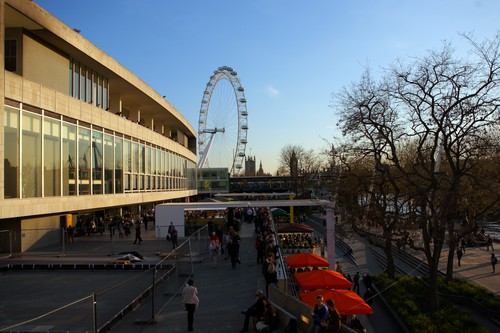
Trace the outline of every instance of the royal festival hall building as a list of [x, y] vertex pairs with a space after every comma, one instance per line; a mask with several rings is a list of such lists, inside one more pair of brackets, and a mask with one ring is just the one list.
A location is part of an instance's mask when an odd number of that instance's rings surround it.
[[160, 203], [184, 201], [196, 194], [196, 132], [181, 113], [177, 110], [161, 95], [111, 57], [80, 35], [78, 31], [67, 26], [30, 0], [0, 0], [0, 37], [4, 46], [2, 52], [0, 101], [4, 104], [1, 112], [0, 157], [4, 161], [0, 175], [0, 252], [21, 252], [61, 241], [61, 229], [86, 213], [101, 217], [105, 214], [120, 215], [125, 210], [138, 214]]

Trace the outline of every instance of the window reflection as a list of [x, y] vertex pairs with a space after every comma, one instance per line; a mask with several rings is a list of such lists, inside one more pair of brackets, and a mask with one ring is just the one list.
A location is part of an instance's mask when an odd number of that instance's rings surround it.
[[92, 131], [92, 149], [91, 153], [92, 159], [92, 194], [103, 194], [103, 185], [102, 187], [103, 180], [103, 176], [102, 172], [103, 168], [103, 157], [102, 153], [103, 149], [103, 142], [102, 140], [103, 136], [102, 132]]
[[22, 123], [22, 187], [22, 198], [41, 197], [42, 192], [41, 161], [41, 116], [39, 115], [26, 112], [23, 112]]
[[4, 194], [5, 198], [19, 198], [19, 185], [18, 181], [19, 177], [18, 175], [19, 171], [18, 167], [19, 165], [19, 128], [19, 110], [8, 107], [6, 106], [4, 116], [4, 179], [5, 183], [4, 188]]
[[[6, 143], [4, 147], [4, 198], [13, 198], [48, 197], [135, 192], [183, 189], [190, 185], [191, 174], [185, 170], [195, 164], [186, 160], [180, 156], [145, 143], [107, 133], [88, 124], [80, 123], [73, 119], [65, 118], [58, 119], [38, 109], [20, 110], [14, 107], [4, 106], [4, 139]], [[80, 91], [86, 91], [82, 85]]]
[[85, 128], [79, 127], [78, 130], [78, 157], [79, 155], [78, 164], [78, 189], [79, 195], [90, 195], [90, 177], [91, 169], [90, 171], [91, 163], [91, 144], [90, 137], [91, 131]]
[[44, 196], [60, 196], [61, 190], [61, 165], [60, 142], [60, 122], [49, 118], [45, 118], [44, 123]]
[[104, 193], [109, 194], [114, 193], [113, 187], [114, 159], [114, 151], [113, 136], [106, 134], [104, 136]]
[[63, 153], [62, 151], [63, 171], [63, 195], [68, 196], [76, 195], [77, 190], [76, 186], [77, 176], [77, 162], [78, 160], [76, 152], [76, 126], [68, 123], [63, 123], [62, 139]]

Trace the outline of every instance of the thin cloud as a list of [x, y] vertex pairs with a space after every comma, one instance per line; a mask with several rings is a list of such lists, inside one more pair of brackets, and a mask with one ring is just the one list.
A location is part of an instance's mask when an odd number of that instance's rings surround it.
[[280, 91], [272, 86], [273, 85], [268, 85], [266, 89], [267, 93], [272, 97], [276, 97], [280, 95]]

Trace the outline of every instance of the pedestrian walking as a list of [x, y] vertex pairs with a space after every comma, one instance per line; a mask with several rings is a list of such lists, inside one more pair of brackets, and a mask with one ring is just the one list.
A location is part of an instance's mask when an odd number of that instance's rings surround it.
[[374, 295], [371, 287], [368, 287], [365, 292], [363, 297], [365, 301], [368, 305], [372, 306], [373, 298]]
[[138, 244], [141, 244], [142, 242], [141, 231], [141, 227], [140, 220], [138, 220], [135, 224], [135, 239], [133, 243], [134, 244], [136, 244], [138, 241]]
[[343, 269], [341, 264], [337, 259], [336, 263], [335, 270], [339, 273], [343, 275]]
[[461, 238], [459, 242], [459, 246], [462, 250], [462, 251], [464, 255], [465, 253], [466, 242], [464, 238]]
[[174, 221], [171, 221], [167, 231], [167, 240], [170, 240], [170, 234], [173, 227], [174, 227], [173, 222]]
[[170, 234], [171, 241], [172, 243], [173, 249], [176, 249], [178, 246], [178, 233], [175, 226], [172, 225], [172, 227], [169, 234]]
[[231, 237], [228, 230], [224, 234], [223, 238], [223, 242], [222, 247], [224, 249], [223, 253], [224, 259], [225, 260], [229, 258], [229, 245], [231, 242]]
[[215, 268], [217, 264], [218, 257], [220, 253], [220, 248], [221, 250], [220, 244], [218, 238], [211, 240], [209, 246], [209, 252], [211, 256], [212, 260], [212, 268]]
[[372, 278], [368, 272], [364, 277], [363, 279], [365, 286], [366, 289], [371, 288], [372, 288], [372, 284], [373, 282]]
[[70, 224], [67, 228], [67, 230], [68, 244], [70, 244], [74, 243], [74, 232], [75, 230], [73, 226], [71, 225]]
[[198, 291], [194, 284], [194, 280], [190, 279], [187, 284], [184, 288], [182, 294], [183, 303], [187, 312], [188, 331], [194, 331], [193, 325], [194, 317], [194, 313], [199, 304]]
[[240, 244], [241, 240], [239, 235], [238, 234], [235, 230], [231, 230], [230, 235], [231, 239], [229, 244], [228, 245], [228, 250], [229, 256], [231, 260], [231, 264], [233, 269], [236, 268], [236, 264], [240, 264], [241, 262], [239, 255]]
[[262, 263], [263, 263], [264, 253], [264, 248], [265, 246], [264, 241], [262, 235], [262, 233], [259, 233], [257, 237], [255, 246], [256, 250], [256, 254], [257, 264]]
[[353, 287], [353, 291], [354, 291], [359, 294], [360, 290], [359, 279], [360, 281], [360, 276], [359, 272], [356, 272], [353, 279], [354, 284]]
[[497, 259], [494, 253], [491, 253], [491, 259], [490, 259], [493, 271], [494, 274], [495, 272], [495, 267], [496, 265], [498, 260]]
[[461, 259], [463, 256], [463, 251], [461, 247], [458, 247], [457, 250], [457, 256], [458, 266], [461, 267]]
[[493, 243], [493, 237], [492, 239], [491, 235], [487, 235], [487, 241], [486, 239], [487, 247], [487, 251], [489, 251], [490, 246], [493, 253], [494, 250]]

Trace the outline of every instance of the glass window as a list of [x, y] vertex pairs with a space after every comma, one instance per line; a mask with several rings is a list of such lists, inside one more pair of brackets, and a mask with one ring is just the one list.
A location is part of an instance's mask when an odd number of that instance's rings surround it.
[[151, 148], [150, 146], [146, 146], [145, 151], [145, 172], [146, 176], [145, 180], [146, 184], [146, 190], [150, 190], [151, 189], [151, 185], [150, 181], [151, 177], [150, 178], [151, 170]]
[[95, 107], [98, 103], [97, 102], [97, 80], [98, 76], [97, 73], [94, 72], [93, 74], [92, 85], [92, 95], [93, 97], [92, 99], [92, 103]]
[[133, 141], [132, 146], [132, 161], [133, 161], [132, 165], [132, 169], [133, 177], [132, 175], [133, 186], [133, 190], [136, 190], [135, 191], [139, 189], [138, 179], [138, 175], [140, 163], [139, 144]]
[[155, 178], [156, 182], [155, 186], [156, 189], [160, 189], [161, 187], [160, 180], [161, 165], [160, 161], [161, 157], [161, 153], [160, 150], [156, 150], [156, 160], [155, 165], [156, 163], [156, 169], [155, 173], [156, 177]]
[[115, 193], [123, 193], [123, 187], [122, 183], [123, 177], [123, 139], [121, 138], [115, 137], [115, 189]]
[[63, 161], [63, 195], [67, 196], [71, 196], [76, 195], [77, 190], [76, 186], [77, 178], [77, 163], [78, 159], [77, 157], [76, 134], [76, 126], [72, 124], [67, 123], [63, 123], [62, 133], [63, 147], [62, 157]]
[[92, 153], [91, 151], [92, 159], [92, 194], [102, 194], [103, 192], [102, 186], [103, 180], [102, 169], [103, 171], [103, 158], [102, 154], [103, 148], [103, 139], [102, 141], [103, 136], [102, 132], [96, 131], [92, 131]]
[[15, 40], [5, 40], [4, 58], [4, 62], [5, 70], [13, 72], [16, 72], [17, 68], [17, 41]]
[[160, 152], [161, 156], [160, 159], [161, 165], [160, 170], [161, 170], [160, 174], [161, 184], [161, 189], [165, 189], [166, 188], [165, 185], [165, 151], [161, 150]]
[[109, 110], [109, 102], [108, 85], [108, 81], [107, 79], [103, 79], [103, 109], [105, 110]]
[[113, 136], [106, 134], [104, 136], [104, 193], [109, 194], [114, 193], [113, 188], [113, 182], [114, 160], [114, 155]]
[[22, 190], [22, 198], [41, 197], [42, 191], [41, 185], [42, 181], [41, 172], [41, 127], [42, 125], [41, 116], [23, 111], [22, 126]]
[[129, 140], [125, 140], [124, 143], [123, 155], [124, 161], [124, 191], [126, 192], [131, 190], [131, 183], [130, 174], [132, 166], [131, 146], [131, 142]]
[[155, 189], [155, 183], [156, 165], [155, 163], [156, 159], [156, 149], [152, 148], [151, 151], [151, 189]]
[[19, 143], [19, 110], [8, 107], [5, 107], [4, 120], [4, 143], [9, 143], [4, 145], [4, 198], [19, 198], [19, 158], [20, 154]]
[[90, 169], [92, 164], [91, 161], [92, 156], [91, 151], [91, 143], [90, 139], [91, 131], [88, 129], [79, 126], [78, 131], [78, 157], [79, 155], [78, 166], [79, 170], [78, 175], [78, 190], [80, 195], [90, 195]]
[[145, 160], [146, 162], [145, 155], [146, 154], [145, 152], [146, 148], [144, 144], [141, 144], [140, 147], [140, 171], [139, 169], [140, 175], [140, 188], [141, 190], [145, 190], [145, 186], [146, 187], [144, 174], [145, 170]]
[[53, 196], [61, 196], [61, 154], [60, 135], [61, 137], [60, 128], [60, 122], [49, 118], [45, 118], [44, 123], [44, 196], [48, 197]]
[[86, 97], [85, 101], [88, 103], [91, 103], [92, 101], [92, 71], [89, 69], [88, 68], [86, 75], [87, 75], [86, 80]]
[[73, 95], [73, 61], [70, 61], [69, 64], [69, 76], [68, 95], [71, 96]]
[[103, 92], [102, 94], [103, 88], [102, 78], [99, 74], [97, 77], [97, 106], [102, 108], [103, 106]]
[[74, 64], [73, 89], [73, 95], [71, 95], [75, 98], [79, 98], [80, 86], [79, 87], [80, 81], [80, 77], [79, 73], [80, 69], [79, 63], [75, 62]]
[[86, 101], [86, 80], [87, 82], [86, 76], [87, 76], [86, 72], [86, 68], [85, 66], [81, 66], [80, 83], [80, 98], [82, 101]]

